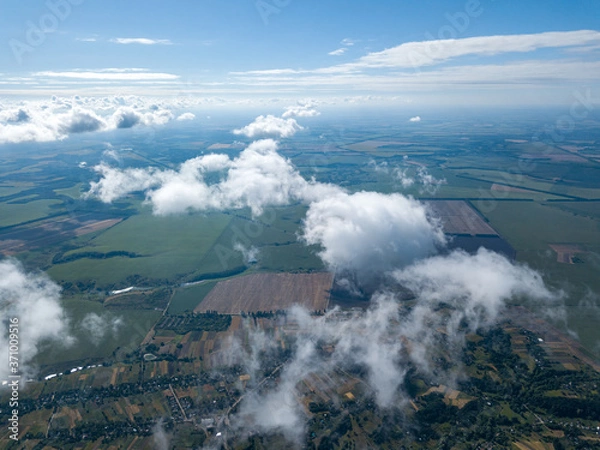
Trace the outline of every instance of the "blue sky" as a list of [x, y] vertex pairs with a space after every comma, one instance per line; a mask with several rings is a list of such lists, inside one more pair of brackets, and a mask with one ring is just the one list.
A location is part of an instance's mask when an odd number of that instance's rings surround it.
[[[391, 101], [489, 104], [502, 103], [567, 104], [574, 88], [599, 87], [600, 59], [600, 3], [596, 0], [556, 1], [463, 0], [459, 1], [267, 0], [129, 0], [125, 1], [103, 0], [2, 0], [0, 24], [0, 96], [97, 95], [123, 94], [172, 96], [183, 90], [191, 95], [230, 98], [373, 98]], [[45, 26], [47, 32], [31, 32]]]

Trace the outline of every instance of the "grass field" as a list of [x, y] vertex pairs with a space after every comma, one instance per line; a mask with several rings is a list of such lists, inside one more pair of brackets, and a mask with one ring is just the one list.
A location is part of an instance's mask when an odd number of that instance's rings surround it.
[[224, 214], [194, 215], [166, 217], [157, 217], [147, 213], [132, 217], [91, 239], [84, 246], [64, 254], [67, 256], [78, 253], [93, 252], [107, 253], [113, 251], [124, 251], [140, 255], [138, 258], [120, 257], [105, 259], [82, 259], [62, 264], [55, 265], [48, 271], [54, 279], [72, 282], [81, 279], [94, 279], [98, 287], [127, 287], [127, 278], [136, 275], [151, 279], [173, 281], [197, 270], [202, 267], [202, 262], [208, 252], [230, 222], [231, 217]]
[[28, 203], [20, 204], [2, 203], [0, 206], [0, 228], [19, 224], [25, 222], [43, 218], [54, 212], [49, 208], [54, 205], [60, 204], [60, 201], [54, 200], [37, 200]]
[[180, 314], [186, 311], [193, 311], [195, 307], [199, 304], [216, 284], [216, 281], [208, 281], [203, 283], [192, 286], [178, 288], [172, 300], [168, 310], [168, 314]]
[[475, 200], [474, 206], [478, 208], [490, 222], [494, 228], [512, 244], [518, 251], [533, 250], [544, 251], [548, 249], [548, 245], [555, 243], [571, 243], [582, 244], [594, 247], [600, 245], [600, 228], [598, 222], [590, 218], [568, 212], [555, 207], [549, 203], [544, 204], [531, 202], [497, 202], [493, 209], [481, 208], [481, 204]]
[[[62, 299], [62, 304], [69, 319], [69, 331], [74, 340], [73, 345], [65, 347], [65, 341], [61, 343], [53, 343], [39, 353], [36, 359], [36, 363], [42, 366], [49, 365], [55, 366], [71, 361], [110, 357], [113, 352], [118, 348], [124, 351], [131, 351], [138, 347], [147, 332], [161, 315], [158, 311], [126, 310], [116, 312], [108, 311], [99, 303], [78, 299]], [[103, 319], [102, 334], [95, 334], [81, 324], [85, 316], [92, 313], [96, 314]]]
[[63, 195], [76, 199], [80, 198], [81, 195], [85, 188], [85, 187], [82, 182], [77, 184], [69, 188], [61, 189], [56, 189], [54, 192], [58, 195]]
[[600, 197], [600, 190], [581, 186], [576, 186], [571, 183], [566, 184], [558, 183], [559, 180], [549, 180], [537, 178], [522, 174], [516, 166], [516, 173], [499, 170], [469, 169], [455, 171], [460, 175], [470, 177], [484, 181], [519, 187], [525, 189], [531, 189], [541, 191], [554, 196], [571, 196], [586, 199], [594, 199]]

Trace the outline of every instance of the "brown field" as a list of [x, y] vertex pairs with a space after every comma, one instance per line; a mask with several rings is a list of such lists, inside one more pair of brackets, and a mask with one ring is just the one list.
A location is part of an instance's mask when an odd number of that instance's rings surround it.
[[26, 245], [26, 241], [22, 240], [10, 239], [0, 240], [0, 252], [7, 256], [9, 256], [24, 250]]
[[322, 311], [327, 309], [329, 301], [329, 294], [333, 281], [333, 275], [329, 273], [296, 274], [286, 273], [264, 273], [244, 276], [220, 282], [214, 287], [199, 305], [195, 308], [194, 312], [216, 311], [223, 314], [240, 314], [244, 312], [264, 312], [288, 309], [297, 304], [305, 307], [312, 311]]
[[548, 246], [557, 254], [557, 261], [560, 263], [570, 264], [574, 264], [573, 259], [578, 253], [582, 253], [581, 247], [574, 245], [568, 245], [552, 244]]
[[93, 221], [86, 223], [82, 226], [74, 230], [76, 236], [79, 236], [102, 230], [109, 228], [119, 223], [124, 219], [119, 218], [117, 219], [112, 219], [97, 221]]
[[527, 442], [522, 442], [514, 443], [514, 444], [518, 449], [523, 450], [550, 450], [554, 448], [551, 444], [545, 444], [540, 441], [525, 441]]
[[465, 201], [459, 200], [429, 200], [424, 203], [433, 211], [435, 215], [441, 219], [445, 234], [466, 234], [474, 236], [479, 235], [492, 235], [496, 236], [499, 234], [477, 214]]

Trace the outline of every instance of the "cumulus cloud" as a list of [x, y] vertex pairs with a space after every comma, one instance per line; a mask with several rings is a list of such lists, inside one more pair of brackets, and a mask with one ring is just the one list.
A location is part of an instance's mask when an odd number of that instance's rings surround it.
[[133, 192], [139, 191], [143, 191], [157, 185], [160, 181], [159, 175], [154, 175], [159, 172], [154, 169], [129, 169], [123, 170], [113, 168], [103, 163], [94, 167], [94, 170], [102, 176], [101, 180], [97, 182], [92, 182], [89, 191], [85, 195], [86, 198], [96, 197], [103, 202], [108, 203], [112, 202]]
[[114, 112], [111, 118], [113, 127], [121, 129], [130, 128], [136, 125], [141, 124], [148, 126], [159, 125], [164, 125], [174, 118], [173, 114], [170, 111], [162, 109], [155, 109], [155, 110], [143, 113], [136, 110], [130, 107], [121, 107]]
[[[466, 332], [474, 332], [480, 327], [488, 327], [494, 324], [507, 301], [514, 299], [526, 300], [538, 303], [549, 309], [560, 309], [562, 296], [561, 292], [553, 292], [546, 287], [539, 273], [526, 266], [513, 264], [503, 256], [482, 248], [474, 256], [459, 250], [444, 256], [438, 256], [420, 261], [409, 267], [393, 272], [392, 277], [405, 287], [411, 290], [419, 301], [408, 317], [405, 330], [413, 345], [412, 358], [423, 371], [431, 370], [430, 363], [435, 352], [439, 352], [432, 330], [443, 330], [449, 345], [462, 346]], [[441, 305], [445, 307], [443, 314], [435, 309]]]
[[0, 111], [0, 143], [47, 142], [66, 139], [73, 134], [111, 130], [121, 128], [130, 128], [137, 125], [142, 126], [162, 126], [175, 118], [172, 112], [165, 107], [160, 107], [146, 104], [138, 98], [128, 99], [118, 98], [112, 99], [83, 99], [77, 96], [70, 99], [53, 98], [52, 102], [27, 102], [23, 105], [8, 106]]
[[282, 138], [287, 138], [292, 136], [298, 131], [303, 130], [303, 127], [299, 125], [295, 119], [291, 118], [286, 119], [277, 117], [272, 115], [260, 115], [250, 124], [240, 129], [236, 129], [232, 132], [237, 135], [244, 135], [250, 138], [272, 136]]
[[93, 111], [81, 108], [74, 108], [64, 112], [54, 112], [40, 109], [36, 110], [30, 109], [26, 112], [22, 109], [3, 111], [3, 117], [0, 115], [0, 143], [16, 143], [30, 141], [45, 142], [65, 139], [69, 134], [73, 134], [100, 130], [106, 128], [106, 122]]
[[392, 268], [407, 265], [418, 259], [433, 255], [438, 247], [444, 244], [444, 237], [441, 227], [429, 214], [424, 205], [413, 199], [399, 194], [382, 194], [374, 192], [360, 192], [353, 194], [341, 193], [310, 204], [304, 224], [303, 237], [308, 244], [320, 244], [323, 248], [319, 255], [331, 270], [355, 272], [363, 278], [369, 278]]
[[70, 345], [73, 340], [68, 331], [68, 322], [60, 302], [60, 287], [43, 274], [39, 273], [27, 273], [17, 261], [3, 259], [0, 263], [0, 311], [3, 318], [3, 330], [0, 334], [0, 357], [5, 363], [0, 366], [0, 379], [6, 379], [10, 375], [8, 363], [9, 359], [9, 345], [8, 326], [5, 321], [12, 319], [18, 319], [19, 370], [26, 376], [32, 376], [35, 370], [32, 366], [32, 361], [38, 352], [40, 345], [51, 340], [60, 345]]
[[178, 116], [176, 120], [181, 121], [187, 121], [194, 120], [196, 116], [192, 113], [188, 112], [186, 113], [184, 113]]
[[315, 110], [316, 103], [311, 101], [300, 101], [294, 106], [287, 107], [285, 111], [282, 116], [282, 118], [299, 117], [314, 117], [320, 115], [319, 111]]
[[393, 172], [394, 176], [401, 184], [402, 188], [407, 189], [415, 185], [419, 185], [419, 192], [422, 194], [434, 195], [442, 185], [446, 184], [446, 179], [438, 179], [431, 174], [429, 172], [427, 168], [423, 166], [419, 166], [415, 171], [406, 167], [402, 168], [396, 168]]
[[401, 184], [404, 189], [405, 189], [409, 188], [415, 184], [415, 179], [409, 175], [409, 173], [408, 169], [396, 169], [394, 173], [396, 177]]
[[409, 122], [419, 122], [421, 121], [421, 117], [419, 116], [414, 116], [416, 117], [411, 117], [409, 120]]
[[[265, 206], [287, 205], [292, 201], [312, 201], [321, 196], [339, 192], [337, 187], [305, 180], [289, 161], [277, 153], [277, 143], [270, 139], [253, 142], [238, 157], [231, 159], [225, 154], [210, 154], [191, 159], [182, 164], [178, 170], [138, 169], [120, 169], [101, 164], [94, 168], [101, 176], [100, 180], [91, 184], [87, 197], [96, 197], [105, 202], [111, 202], [132, 192], [140, 191], [145, 192], [149, 203], [153, 206], [154, 213], [160, 215], [181, 213], [188, 210], [231, 209], [250, 207], [255, 215], [260, 215]], [[220, 176], [217, 182], [210, 184], [204, 179], [208, 172], [213, 172]]]

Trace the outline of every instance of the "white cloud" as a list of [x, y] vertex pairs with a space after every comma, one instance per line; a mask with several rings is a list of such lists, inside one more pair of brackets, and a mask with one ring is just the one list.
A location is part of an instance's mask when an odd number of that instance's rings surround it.
[[103, 202], [109, 203], [133, 192], [144, 191], [159, 184], [160, 182], [160, 176], [156, 170], [152, 169], [128, 169], [122, 170], [113, 168], [103, 163], [94, 167], [94, 170], [102, 176], [100, 181], [91, 183], [90, 190], [86, 195], [87, 198], [94, 196]]
[[43, 142], [62, 140], [73, 134], [88, 132], [112, 130], [119, 128], [129, 128], [136, 125], [151, 127], [164, 125], [175, 118], [173, 114], [167, 107], [151, 104], [138, 97], [126, 98], [119, 97], [109, 98], [83, 98], [76, 96], [69, 99], [56, 97], [50, 102], [20, 102], [0, 110], [0, 143]]
[[336, 50], [329, 52], [328, 55], [335, 56], [340, 56], [346, 53], [347, 49], [347, 48], [343, 47], [345, 48], [340, 48]]
[[320, 112], [315, 109], [316, 102], [309, 100], [305, 101], [301, 101], [297, 102], [297, 105], [288, 107], [286, 109], [282, 116], [282, 118], [286, 119], [292, 117], [312, 117], [319, 116]]
[[360, 192], [353, 194], [343, 193], [316, 201], [310, 205], [304, 224], [303, 237], [308, 244], [320, 244], [323, 248], [319, 255], [330, 269], [343, 272], [348, 271], [357, 275], [359, 284], [367, 283], [391, 268], [408, 265], [416, 260], [435, 254], [438, 247], [443, 245], [445, 240], [441, 227], [429, 215], [424, 205], [413, 199], [397, 194], [383, 194], [375, 192]]
[[115, 70], [107, 71], [103, 70], [95, 71], [65, 71], [61, 72], [49, 71], [35, 72], [31, 76], [45, 78], [60, 78], [68, 79], [91, 80], [124, 81], [148, 81], [171, 80], [177, 80], [179, 76], [167, 73], [158, 73], [135, 70], [126, 70]]
[[[279, 382], [272, 388], [251, 391], [242, 401], [239, 411], [231, 420], [234, 430], [241, 432], [258, 429], [263, 432], [281, 432], [292, 442], [301, 443], [307, 420], [296, 387], [312, 374], [325, 378], [339, 372], [340, 368], [359, 366], [365, 369], [365, 386], [370, 389], [379, 408], [404, 408], [409, 398], [402, 388], [409, 369], [415, 369], [428, 383], [453, 386], [461, 375], [462, 357], [466, 334], [474, 332], [481, 327], [485, 329], [495, 325], [508, 301], [524, 297], [553, 309], [557, 305], [561, 295], [547, 289], [538, 273], [527, 267], [513, 264], [503, 257], [483, 249], [474, 255], [458, 252], [424, 259], [393, 273], [394, 278], [412, 290], [415, 297], [411, 304], [399, 301], [392, 293], [375, 293], [366, 312], [343, 312], [337, 309], [329, 311], [322, 317], [316, 317], [300, 307], [288, 311], [287, 324], [293, 324], [293, 343], [288, 361], [280, 372]], [[273, 341], [265, 338], [262, 330], [249, 329], [250, 349], [245, 356], [236, 355], [235, 361], [253, 361], [252, 382], [257, 382], [258, 369], [272, 351]], [[439, 358], [447, 362], [446, 367], [433, 366]], [[332, 349], [329, 355], [319, 351], [321, 345]], [[231, 350], [244, 353], [242, 345], [233, 345]], [[251, 339], [254, 334], [261, 335], [261, 339]]]
[[6, 116], [12, 114], [18, 120], [0, 119], [0, 144], [7, 143], [15, 143], [31, 141], [44, 142], [64, 139], [70, 134], [102, 130], [106, 127], [106, 122], [93, 111], [76, 107], [65, 112], [57, 112], [28, 108], [27, 110], [21, 109], [4, 112]]
[[109, 334], [114, 335], [117, 333], [123, 324], [123, 319], [120, 317], [111, 317], [101, 316], [95, 313], [88, 313], [81, 321], [80, 326], [95, 345], [99, 345], [104, 337]]
[[303, 127], [300, 126], [295, 119], [291, 118], [287, 119], [279, 118], [272, 115], [260, 115], [250, 124], [240, 129], [233, 130], [233, 133], [237, 135], [244, 135], [250, 138], [273, 136], [283, 138], [287, 138], [292, 136], [298, 131], [303, 130]]
[[[545, 285], [539, 273], [524, 265], [514, 265], [504, 257], [491, 251], [482, 248], [473, 256], [460, 250], [444, 256], [438, 256], [420, 261], [411, 266], [394, 272], [393, 277], [404, 286], [410, 289], [418, 299], [418, 303], [406, 321], [410, 324], [407, 330], [418, 347], [416, 355], [421, 355], [419, 363], [426, 368], [434, 350], [432, 346], [433, 339], [430, 329], [444, 329], [446, 335], [462, 345], [464, 334], [475, 331], [480, 327], [488, 327], [494, 324], [507, 301], [516, 299], [542, 305], [544, 309], [557, 311], [561, 310], [562, 293], [550, 291]], [[449, 315], [431, 314], [439, 305], [447, 305]]]
[[[600, 70], [600, 62], [596, 61], [593, 52], [583, 50], [600, 45], [600, 32], [585, 30], [565, 32], [555, 32], [523, 35], [487, 36], [457, 39], [408, 42], [383, 51], [370, 53], [352, 62], [307, 70], [281, 69], [232, 73], [231, 83], [263, 90], [267, 86], [280, 88], [303, 89], [314, 88], [322, 92], [361, 91], [388, 93], [409, 90], [416, 96], [434, 89], [443, 93], [447, 103], [454, 97], [467, 103], [504, 102], [531, 101], [540, 102], [564, 91], [565, 83], [597, 83], [596, 73]], [[543, 58], [524, 60], [520, 53], [532, 53], [540, 49], [548, 49]], [[489, 94], [482, 96], [479, 92], [466, 96], [465, 92], [474, 91], [474, 85], [478, 85]], [[531, 87], [551, 88], [542, 94], [532, 92]], [[528, 89], [528, 96], [517, 95], [524, 87]], [[497, 55], [502, 55], [502, 61], [498, 63]]]
[[486, 36], [457, 39], [435, 40], [405, 43], [395, 47], [363, 56], [355, 62], [331, 68], [330, 71], [338, 71], [345, 72], [363, 68], [415, 68], [437, 64], [456, 58], [469, 55], [484, 56], [490, 56], [505, 53], [525, 53], [545, 48], [555, 48], [583, 46], [600, 43], [600, 32], [589, 30], [557, 32], [547, 32], [535, 34]]
[[[73, 342], [73, 338], [69, 335], [67, 319], [60, 303], [60, 287], [50, 280], [46, 275], [39, 273], [27, 273], [18, 262], [11, 260], [2, 260], [0, 264], [0, 315], [5, 319], [18, 319], [19, 370], [27, 377], [33, 375], [34, 369], [31, 364], [33, 359], [38, 352], [41, 344], [50, 340], [56, 345], [68, 346]], [[0, 334], [0, 356], [4, 364], [0, 365], [0, 379], [7, 379], [9, 374], [8, 355], [9, 347], [8, 326]]]
[[415, 184], [415, 179], [409, 175], [409, 170], [407, 169], [396, 169], [394, 172], [395, 176], [400, 182], [403, 188], [407, 189], [411, 187]]
[[416, 117], [411, 117], [409, 120], [409, 122], [419, 122], [421, 121], [421, 117], [419, 116], [414, 116]]
[[154, 426], [152, 429], [153, 434], [152, 437], [154, 442], [154, 446], [155, 450], [169, 450], [171, 437], [166, 431], [163, 423], [163, 419], [160, 419]]
[[110, 42], [127, 45], [128, 44], [154, 45], [172, 45], [171, 41], [167, 39], [160, 39], [138, 38], [115, 38], [110, 40]]
[[446, 184], [446, 179], [438, 179], [429, 173], [426, 167], [419, 167], [417, 170], [417, 178], [418, 182], [422, 185], [421, 193], [426, 193], [432, 195], [436, 193], [442, 185]]
[[[304, 180], [290, 162], [277, 153], [277, 143], [269, 139], [253, 142], [237, 157], [232, 159], [222, 154], [211, 154], [191, 159], [182, 164], [178, 171], [152, 169], [124, 169], [112, 168], [104, 164], [99, 165], [94, 168], [101, 176], [101, 180], [92, 183], [87, 196], [94, 196], [105, 202], [111, 202], [132, 192], [141, 191], [145, 192], [149, 203], [153, 206], [154, 213], [160, 215], [181, 213], [188, 210], [231, 209], [250, 207], [255, 215], [259, 215], [265, 206], [285, 205], [293, 201], [312, 201], [320, 196], [341, 191], [337, 187]], [[206, 183], [204, 177], [207, 172], [215, 172], [220, 175], [220, 180], [213, 184]]]
[[194, 120], [196, 116], [192, 113], [191, 112], [187, 112], [178, 116], [176, 120], [179, 121], [187, 121]]
[[260, 252], [258, 248], [254, 246], [247, 247], [238, 242], [234, 245], [233, 249], [238, 252], [242, 253], [246, 265], [254, 264], [258, 262], [258, 257]]

